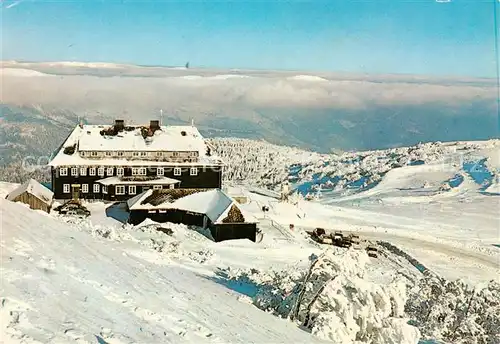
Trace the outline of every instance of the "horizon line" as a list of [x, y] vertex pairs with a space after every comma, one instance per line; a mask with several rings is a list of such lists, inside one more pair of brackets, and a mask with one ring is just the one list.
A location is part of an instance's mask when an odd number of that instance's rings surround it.
[[7, 63], [32, 64], [69, 64], [73, 63], [88, 64], [99, 64], [103, 66], [94, 67], [106, 69], [105, 65], [125, 66], [147, 68], [158, 68], [184, 70], [226, 71], [272, 72], [288, 73], [303, 72], [318, 74], [345, 74], [371, 76], [395, 76], [418, 77], [422, 77], [438, 79], [448, 78], [455, 79], [465, 78], [472, 79], [480, 79], [493, 80], [497, 81], [495, 76], [459, 75], [439, 74], [435, 75], [410, 73], [384, 72], [370, 72], [356, 71], [334, 70], [318, 70], [305, 68], [303, 69], [258, 68], [236, 67], [219, 67], [200, 65], [191, 66], [187, 68], [183, 65], [140, 64], [128, 62], [115, 62], [74, 60], [39, 60], [17, 59], [0, 59], [1, 64]]

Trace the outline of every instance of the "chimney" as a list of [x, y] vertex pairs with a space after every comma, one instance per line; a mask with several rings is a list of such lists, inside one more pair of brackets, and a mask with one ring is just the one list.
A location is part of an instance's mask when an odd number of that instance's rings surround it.
[[124, 120], [116, 119], [115, 122], [114, 126], [116, 131], [119, 132], [117, 131], [121, 131], [123, 130], [125, 125], [124, 124]]
[[159, 124], [159, 120], [150, 120], [150, 129], [154, 131], [160, 128]]

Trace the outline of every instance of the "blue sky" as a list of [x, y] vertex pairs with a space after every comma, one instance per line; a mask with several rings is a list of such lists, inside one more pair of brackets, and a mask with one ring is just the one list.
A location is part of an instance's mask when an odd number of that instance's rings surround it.
[[11, 1], [3, 0], [1, 9], [2, 31], [2, 60], [17, 59], [37, 61], [85, 61], [118, 62], [148, 65], [182, 65], [189, 60], [192, 66], [232, 68], [281, 69], [375, 73], [402, 73], [436, 75], [456, 75], [496, 77], [494, 35], [494, 0], [452, 0], [448, 3], [438, 3], [433, 0], [383, 0], [355, 1], [343, 0], [287, 2], [283, 1], [133, 1]]

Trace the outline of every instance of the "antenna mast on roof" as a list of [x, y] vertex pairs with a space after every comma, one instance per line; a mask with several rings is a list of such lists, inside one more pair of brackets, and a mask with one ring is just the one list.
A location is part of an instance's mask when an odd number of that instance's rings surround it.
[[163, 122], [163, 109], [160, 109], [160, 126], [162, 126]]
[[192, 117], [191, 121], [191, 125], [193, 128], [194, 124], [194, 120]]

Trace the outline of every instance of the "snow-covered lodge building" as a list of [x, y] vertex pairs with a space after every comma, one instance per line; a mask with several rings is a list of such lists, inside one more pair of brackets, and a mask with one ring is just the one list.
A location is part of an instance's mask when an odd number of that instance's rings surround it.
[[207, 144], [195, 126], [161, 126], [157, 120], [151, 120], [149, 125], [135, 126], [126, 126], [123, 120], [116, 120], [112, 126], [79, 124], [75, 127], [49, 164], [52, 169], [52, 188], [55, 199], [81, 198], [86, 199], [101, 199], [111, 201], [121, 201], [129, 199], [149, 189], [157, 190], [162, 189], [185, 188], [206, 189], [221, 188], [223, 162], [212, 154], [213, 148]]

